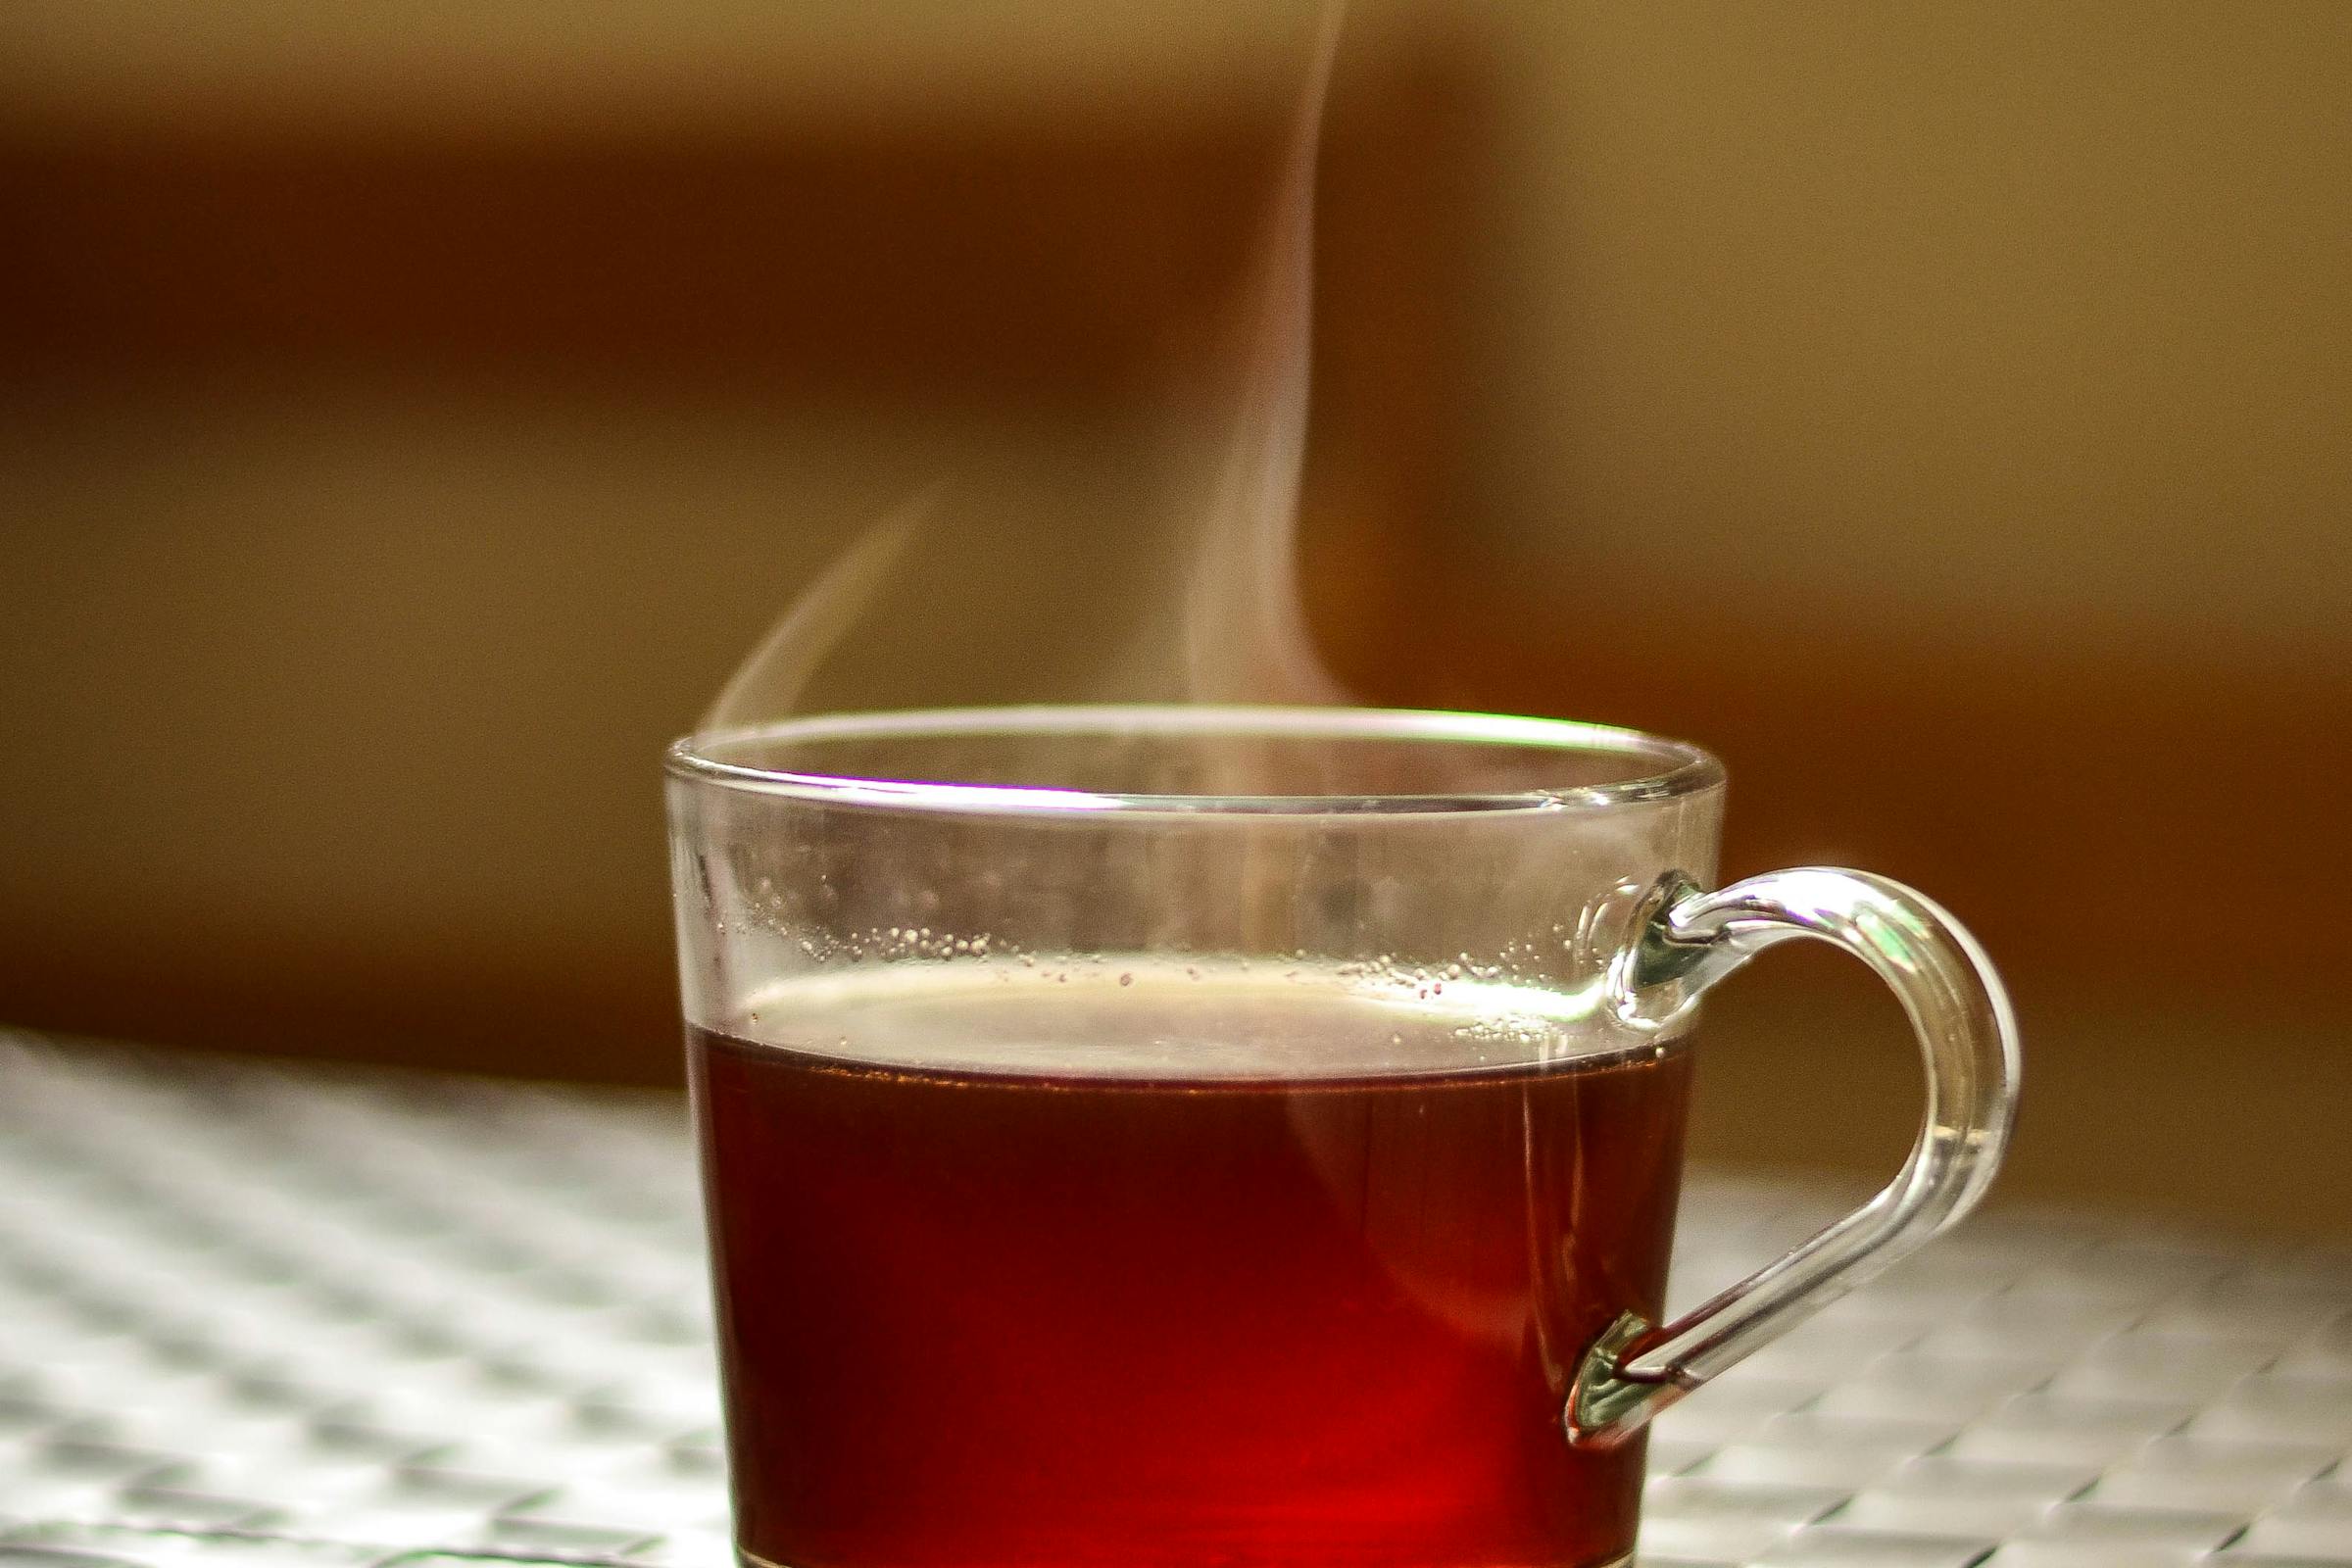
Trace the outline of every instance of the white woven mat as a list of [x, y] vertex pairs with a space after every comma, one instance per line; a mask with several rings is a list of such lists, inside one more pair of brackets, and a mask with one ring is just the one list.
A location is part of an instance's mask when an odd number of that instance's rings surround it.
[[[185, 1062], [0, 1035], [0, 1568], [329, 1568], [500, 1558], [670, 1568], [732, 1568], [699, 1217], [678, 1100]], [[2144, 1564], [2352, 1564], [2352, 1248], [2233, 1246], [2112, 1216], [1996, 1215], [1979, 1219], [1665, 1415], [1653, 1440], [1642, 1563], [1911, 1568], [2136, 1568]], [[1727, 1283], [1857, 1196], [1824, 1187], [1702, 1175], [1692, 1183], [1674, 1273], [1685, 1298]]]

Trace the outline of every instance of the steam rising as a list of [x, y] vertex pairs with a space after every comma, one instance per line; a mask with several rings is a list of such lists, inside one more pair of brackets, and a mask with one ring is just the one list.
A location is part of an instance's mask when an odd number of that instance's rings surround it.
[[731, 676], [697, 726], [705, 731], [752, 724], [792, 713], [818, 667], [872, 600], [937, 498], [927, 493], [868, 529], [819, 574]]
[[1183, 626], [1185, 695], [1197, 702], [1335, 703], [1345, 695], [1315, 656], [1298, 584], [1296, 535], [1308, 411], [1312, 335], [1314, 211], [1317, 166], [1340, 18], [1336, 5], [1324, 12], [1301, 99], [1288, 139], [1249, 332], [1228, 462], [1201, 534]]
[[[935, 485], [863, 532], [813, 579], [727, 682], [701, 720], [703, 729], [741, 726], [832, 708], [1054, 701], [1335, 704], [1347, 696], [1315, 655], [1299, 593], [1295, 540], [1308, 412], [1316, 170], [1342, 6], [1324, 8], [1275, 178], [1264, 229], [1212, 382], [1209, 460], [1184, 466], [1189, 442], [1164, 419], [1147, 443], [1160, 466], [1173, 457], [1190, 476], [1164, 510], [1137, 502], [1133, 454], [1106, 463], [1125, 482], [1095, 487], [1065, 484], [1050, 504], [990, 468]], [[1100, 429], [1068, 432], [1067, 446], [1102, 462]], [[1038, 518], [1076, 508], [1057, 533]]]

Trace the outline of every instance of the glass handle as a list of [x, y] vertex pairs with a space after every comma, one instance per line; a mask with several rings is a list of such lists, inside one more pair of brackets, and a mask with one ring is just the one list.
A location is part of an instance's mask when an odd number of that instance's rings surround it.
[[1654, 1327], [1636, 1313], [1622, 1315], [1586, 1352], [1570, 1390], [1563, 1423], [1571, 1443], [1606, 1446], [1631, 1435], [1661, 1409], [1892, 1264], [1967, 1212], [1982, 1197], [1998, 1165], [2011, 1129], [2019, 1077], [2018, 1033], [2006, 994], [1981, 948], [1953, 918], [1925, 897], [1889, 879], [1845, 869], [1800, 868], [1768, 873], [1707, 893], [1675, 876], [1652, 891], [1637, 943], [1622, 954], [1610, 982], [1615, 1004], [1631, 1017], [1671, 1013], [1755, 954], [1783, 940], [1811, 936], [1858, 956], [1894, 990], [1916, 1030], [1926, 1066], [1927, 1100], [1922, 1129], [1902, 1169], [1873, 1200], [1777, 1260], [1680, 1318]]

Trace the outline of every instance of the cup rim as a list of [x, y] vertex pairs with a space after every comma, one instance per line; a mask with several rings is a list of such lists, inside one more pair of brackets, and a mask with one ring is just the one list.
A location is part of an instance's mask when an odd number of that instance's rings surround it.
[[[1725, 772], [1715, 757], [1696, 745], [1633, 729], [1566, 719], [1431, 710], [1207, 705], [1074, 705], [935, 709], [811, 714], [775, 722], [696, 732], [674, 742], [665, 754], [664, 769], [672, 778], [730, 790], [848, 807], [1022, 815], [1088, 813], [1318, 816], [1588, 810], [1689, 797], [1722, 787]], [[1408, 794], [1166, 794], [1100, 792], [1050, 786], [919, 781], [754, 766], [712, 754], [720, 748], [783, 741], [935, 736], [1134, 734], [1138, 731], [1163, 735], [1228, 734], [1256, 738], [1409, 740], [1512, 746], [1619, 758], [1642, 767], [1634, 776], [1601, 784], [1519, 791]]]

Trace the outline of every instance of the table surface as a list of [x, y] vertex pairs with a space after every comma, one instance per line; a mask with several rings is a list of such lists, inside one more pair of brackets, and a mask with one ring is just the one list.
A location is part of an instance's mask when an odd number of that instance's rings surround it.
[[[711, 1568], [732, 1565], [698, 1201], [679, 1099], [157, 1056], [0, 1033], [0, 1568], [108, 1568], [108, 1563], [339, 1568], [467, 1559]], [[2135, 1568], [2142, 1564], [2352, 1564], [2352, 1246], [2228, 1243], [2115, 1214], [1998, 1212], [1980, 1217], [1665, 1414], [1652, 1442], [1642, 1563], [1911, 1568]], [[1853, 1201], [1837, 1184], [1695, 1174], [1674, 1270], [1682, 1302], [1737, 1276]]]

